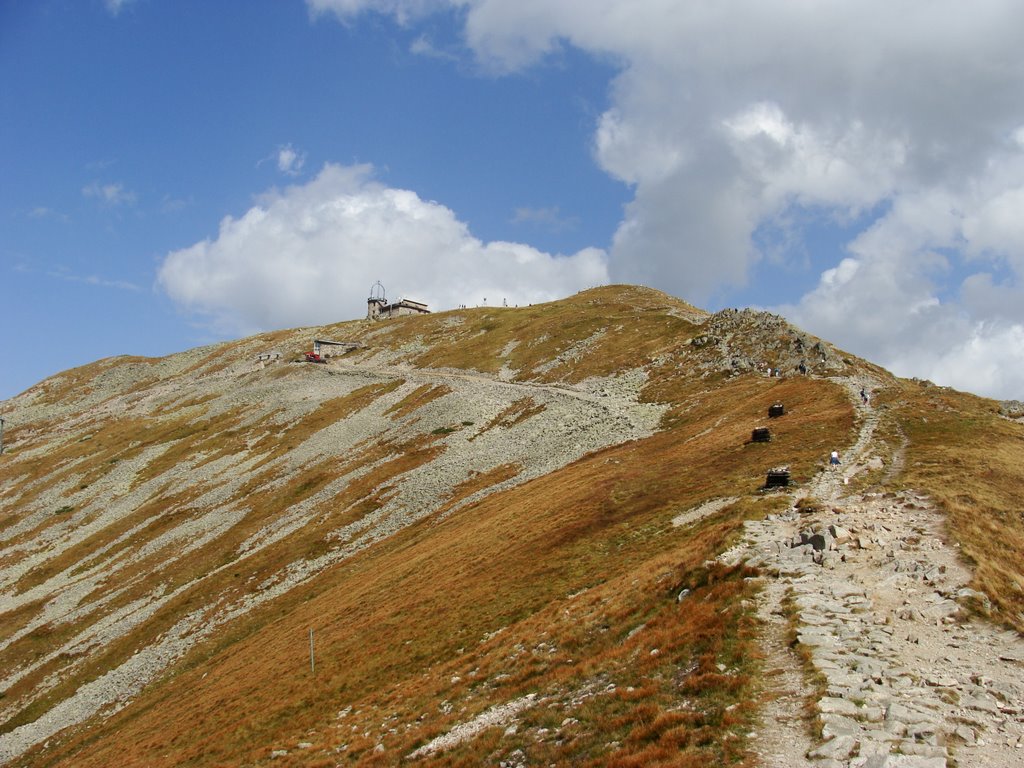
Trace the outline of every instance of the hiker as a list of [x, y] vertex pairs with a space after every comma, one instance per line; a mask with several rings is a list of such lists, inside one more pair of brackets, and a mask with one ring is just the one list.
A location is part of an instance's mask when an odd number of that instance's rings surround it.
[[834, 450], [830, 453], [829, 461], [830, 469], [835, 470], [840, 464], [840, 459], [838, 451]]
[[864, 387], [862, 387], [859, 393], [863, 404], [867, 406], [868, 400], [868, 396]]

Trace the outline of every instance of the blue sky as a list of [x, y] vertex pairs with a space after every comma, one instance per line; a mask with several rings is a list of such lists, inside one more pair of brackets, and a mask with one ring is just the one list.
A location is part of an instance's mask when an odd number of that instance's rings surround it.
[[999, 397], [1024, 397], [1024, 109], [1020, 3], [996, 2], [822, 3], [672, 0], [224, 0], [6, 0], [0, 6], [0, 294], [4, 307], [0, 399], [58, 371], [114, 354], [158, 355], [263, 329], [359, 317], [373, 281], [442, 309], [462, 304], [542, 301], [608, 281], [646, 283], [710, 309], [753, 304], [782, 312], [802, 326], [896, 371]]

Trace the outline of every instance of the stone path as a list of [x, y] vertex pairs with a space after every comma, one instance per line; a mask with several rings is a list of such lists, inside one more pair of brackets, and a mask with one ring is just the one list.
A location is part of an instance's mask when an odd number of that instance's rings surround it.
[[805, 763], [804, 757], [812, 748], [810, 714], [807, 707], [809, 692], [804, 671], [796, 653], [788, 644], [789, 625], [780, 607], [786, 588], [782, 581], [775, 579], [766, 583], [758, 605], [758, 617], [762, 623], [767, 687], [767, 702], [762, 713], [764, 728], [754, 734], [754, 741], [758, 745], [762, 768], [791, 768]]
[[[746, 543], [722, 555], [726, 562], [746, 561], [766, 574], [758, 612], [765, 624], [766, 663], [770, 687], [761, 730], [753, 739], [764, 767], [813, 766], [820, 768], [938, 768], [955, 765], [988, 768], [1024, 765], [1024, 642], [1016, 633], [1002, 631], [978, 618], [968, 605], [985, 613], [986, 597], [965, 587], [971, 576], [945, 538], [942, 515], [925, 497], [911, 492], [844, 495], [843, 473], [824, 470], [799, 497], [809, 493], [824, 502], [815, 509], [797, 508], [746, 525]], [[865, 457], [878, 418], [866, 412], [857, 443], [846, 451], [851, 464]], [[789, 606], [797, 635], [796, 654], [788, 650], [784, 603]], [[796, 677], [797, 654], [807, 659], [810, 668]], [[804, 712], [809, 704], [817, 727], [810, 730]]]

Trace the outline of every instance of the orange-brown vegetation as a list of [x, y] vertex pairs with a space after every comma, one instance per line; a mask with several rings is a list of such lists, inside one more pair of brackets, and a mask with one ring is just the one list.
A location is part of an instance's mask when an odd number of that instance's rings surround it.
[[[417, 524], [247, 617], [185, 661], [178, 672], [82, 742], [72, 739], [57, 753], [82, 766], [103, 764], [117, 756], [122, 765], [258, 763], [304, 739], [316, 747], [290, 755], [287, 763], [306, 764], [344, 743], [348, 762], [391, 765], [433, 737], [490, 706], [532, 692], [551, 701], [522, 715], [519, 735], [501, 740], [501, 751], [522, 747], [545, 762], [682, 765], [692, 760], [732, 763], [742, 758], [756, 661], [744, 598], [751, 594], [742, 574], [703, 566], [722, 547], [743, 519], [723, 514], [684, 534], [668, 522], [679, 509], [742, 487], [755, 501], [765, 462], [814, 467], [834, 435], [849, 429], [851, 408], [836, 387], [808, 380], [738, 379], [719, 389], [709, 430], [703, 418], [684, 421], [646, 440], [601, 451], [556, 473], [461, 509], [445, 519]], [[770, 456], [745, 440], [769, 403], [782, 395], [794, 405]], [[436, 758], [442, 764], [471, 765], [492, 757], [497, 744], [493, 736], [474, 739]], [[316, 631], [316, 676], [308, 671], [308, 629]], [[571, 739], [534, 740], [543, 729], [572, 731]], [[355, 710], [339, 723], [336, 713], [348, 705]], [[452, 701], [452, 712], [438, 711], [438, 702]], [[692, 593], [678, 604], [675, 596], [685, 587]]]
[[389, 415], [394, 419], [400, 419], [431, 402], [451, 392], [450, 388], [444, 385], [432, 384], [423, 384], [397, 403], [385, 411], [385, 415]]
[[1021, 514], [1024, 504], [1024, 425], [1000, 417], [995, 402], [917, 381], [900, 383], [899, 388], [887, 393], [882, 404], [892, 411], [898, 429], [907, 439], [905, 467], [900, 479], [908, 487], [919, 489], [933, 498], [947, 514], [951, 536], [961, 544], [963, 555], [975, 570], [974, 587], [990, 597], [997, 620], [1024, 633], [1024, 518]]
[[[396, 351], [417, 340], [429, 347], [428, 351], [411, 353], [407, 361], [423, 368], [450, 368], [495, 373], [505, 364], [518, 372], [517, 380], [578, 382], [592, 376], [605, 376], [651, 362], [658, 354], [688, 342], [696, 325], [707, 314], [659, 291], [628, 286], [604, 286], [562, 300], [515, 309], [497, 308], [466, 309], [419, 317], [405, 317], [387, 321], [387, 332], [382, 334], [380, 324], [341, 324], [322, 328], [324, 333], [364, 341], [371, 352], [382, 347]], [[558, 356], [576, 349], [577, 353], [563, 359]]]
[[477, 432], [474, 438], [498, 427], [510, 428], [535, 415], [544, 411], [545, 406], [534, 401], [532, 397], [527, 396], [519, 399], [499, 413]]
[[[816, 377], [771, 378], [737, 372], [690, 344], [708, 315], [659, 292], [612, 285], [532, 308], [480, 309], [269, 334], [198, 351], [149, 389], [156, 362], [135, 360], [132, 378], [108, 398], [98, 381], [118, 360], [89, 365], [42, 386], [47, 401], [150, 397], [144, 406], [11, 428], [13, 450], [0, 465], [0, 488], [19, 505], [0, 521], [0, 531], [17, 531], [0, 565], [21, 570], [11, 593], [25, 602], [0, 614], [5, 673], [38, 664], [5, 691], [3, 733], [37, 718], [77, 690], [163, 638], [183, 616], [197, 612], [211, 619], [280, 583], [289, 570], [327, 559], [323, 570], [216, 628], [122, 710], [61, 733], [14, 761], [22, 766], [175, 766], [494, 765], [519, 754], [530, 764], [605, 766], [750, 765], [746, 742], [761, 685], [749, 569], [717, 566], [713, 558], [736, 540], [744, 519], [778, 511], [790, 497], [762, 492], [766, 469], [787, 464], [795, 483], [811, 480], [833, 448], [851, 442], [855, 412], [842, 386]], [[642, 368], [648, 377], [641, 399], [666, 405], [659, 431], [644, 439], [612, 445], [527, 482], [514, 461], [467, 473], [442, 489], [433, 513], [379, 540], [362, 538], [407, 474], [427, 468], [473, 431], [458, 417], [434, 431], [418, 423], [451, 388], [433, 380], [397, 394], [408, 378], [394, 378], [348, 391], [332, 367], [281, 363], [261, 368], [243, 362], [269, 345], [298, 356], [313, 335], [362, 341], [340, 366], [356, 366], [385, 349], [406, 371], [427, 368], [510, 375], [522, 383], [565, 385]], [[898, 382], [858, 360], [846, 366], [891, 381], [877, 395], [880, 439], [905, 461], [889, 480], [929, 492], [950, 513], [950, 526], [1002, 621], [1022, 629], [1024, 612], [1022, 426], [997, 417], [992, 402], [910, 382]], [[31, 591], [63, 577], [106, 572], [85, 599], [102, 606], [76, 622], [39, 622], [46, 603]], [[171, 596], [129, 631], [83, 654], [54, 654], [78, 634], [161, 589]], [[95, 495], [122, 461], [141, 463], [123, 484], [140, 499], [118, 518], [101, 517]], [[527, 700], [515, 717], [435, 751], [431, 741], [499, 705]], [[309, 444], [368, 411], [381, 415], [382, 430], [334, 452]], [[497, 432], [552, 418], [542, 405], [524, 394], [478, 429]], [[75, 525], [89, 531], [56, 555], [33, 563], [16, 547], [41, 531], [59, 538]], [[174, 538], [176, 525], [224, 514], [224, 529], [200, 542]], [[689, 526], [675, 526], [672, 519], [710, 499], [739, 499]], [[212, 479], [183, 484], [183, 467], [226, 467]], [[751, 443], [751, 429], [770, 425], [771, 443]], [[217, 387], [252, 388], [249, 398], [233, 401]], [[784, 401], [787, 415], [767, 422], [768, 405]], [[48, 486], [61, 489], [57, 503], [40, 510]], [[203, 500], [220, 490], [214, 510]]]

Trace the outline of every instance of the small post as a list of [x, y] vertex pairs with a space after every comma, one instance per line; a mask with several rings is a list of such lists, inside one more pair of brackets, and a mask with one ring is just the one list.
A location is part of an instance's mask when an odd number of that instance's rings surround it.
[[311, 627], [309, 630], [309, 647], [310, 659], [311, 673], [315, 675], [314, 645], [314, 631]]
[[3, 433], [4, 419], [0, 416], [0, 454], [4, 453], [3, 452]]

